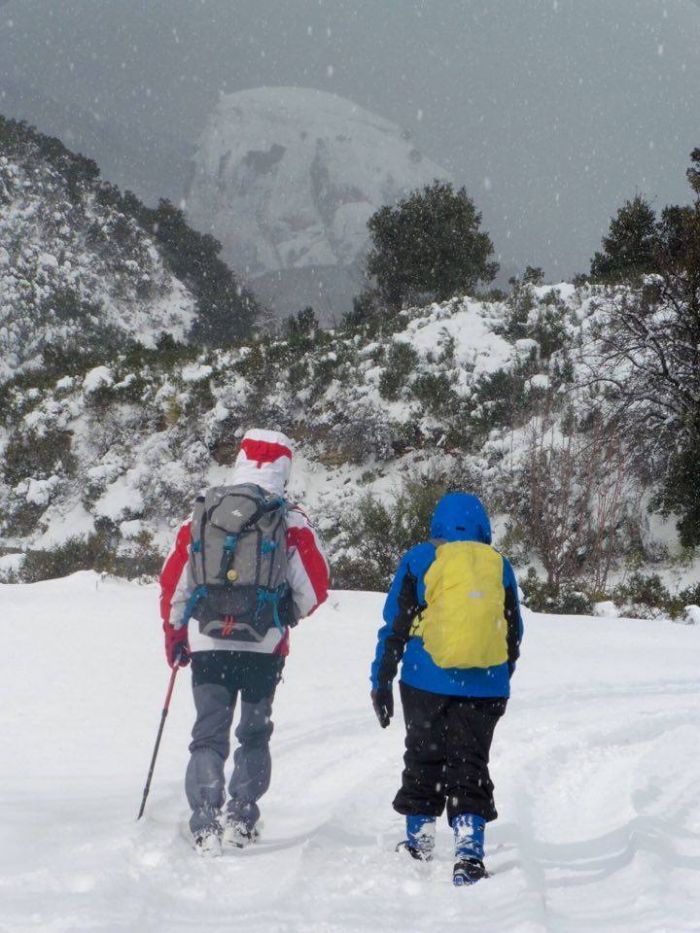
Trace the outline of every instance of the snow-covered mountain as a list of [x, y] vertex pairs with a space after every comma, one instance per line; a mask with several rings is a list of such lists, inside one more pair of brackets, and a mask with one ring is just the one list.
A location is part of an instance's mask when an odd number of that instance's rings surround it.
[[135, 933], [242, 930], [248, 933], [365, 933], [375, 930], [468, 933], [696, 933], [700, 914], [700, 690], [697, 673], [700, 628], [631, 620], [526, 614], [524, 643], [506, 715], [496, 729], [490, 764], [500, 818], [486, 829], [486, 863], [493, 877], [469, 890], [451, 887], [452, 835], [444, 817], [439, 821], [436, 857], [428, 866], [401, 859], [393, 849], [402, 836], [403, 820], [390, 806], [400, 780], [403, 732], [400, 711], [387, 730], [379, 730], [370, 705], [368, 675], [383, 603], [379, 593], [337, 593], [291, 633], [291, 652], [274, 702], [273, 783], [261, 803], [263, 823], [259, 845], [214, 861], [197, 859], [186, 838], [187, 805], [182, 786], [193, 714], [189, 671], [179, 672], [144, 818], [135, 822], [167, 682], [156, 586], [139, 586], [86, 573], [34, 585], [0, 586], [3, 628], [0, 679], [7, 702], [0, 704], [0, 729], [7, 752], [0, 757], [0, 928], [13, 933]]
[[[698, 144], [697, 89], [700, 85], [700, 7], [691, 0], [461, 0], [382, 3], [372, 0], [281, 3], [277, 0], [152, 0], [33, 0], [3, 5], [0, 20], [0, 96], [8, 79], [18, 86], [7, 115], [26, 118], [52, 134], [74, 133], [74, 147], [98, 160], [109, 178], [147, 198], [153, 193], [180, 199], [186, 185], [184, 157], [202, 130], [221, 88], [231, 92], [264, 85], [312, 86], [344, 96], [414, 132], [418, 148], [447, 168], [478, 202], [503, 267], [521, 271], [527, 263], [544, 267], [548, 278], [563, 278], [585, 270], [614, 209], [639, 190], [660, 204], [677, 203], [686, 195], [683, 174], [689, 152]], [[74, 119], [77, 110], [95, 115], [93, 123]], [[50, 111], [38, 97], [57, 101]], [[116, 152], [109, 146], [115, 136], [121, 137]]]
[[0, 117], [0, 382], [17, 374], [25, 367], [39, 364], [46, 349], [66, 354], [99, 348], [104, 354], [130, 338], [151, 346], [163, 332], [183, 340], [195, 315], [196, 295], [172, 273], [155, 240], [134, 217], [119, 205], [115, 190], [99, 182], [97, 165], [68, 151], [58, 142]]
[[350, 309], [351, 297], [362, 288], [358, 264], [368, 244], [367, 220], [379, 207], [448, 174], [442, 168], [422, 155], [401, 128], [343, 98], [316, 90], [297, 88], [261, 88], [222, 96], [199, 142], [192, 181], [187, 196], [187, 214], [194, 227], [213, 234], [224, 244], [223, 257], [252, 284], [253, 290], [284, 316], [310, 304], [326, 322]]

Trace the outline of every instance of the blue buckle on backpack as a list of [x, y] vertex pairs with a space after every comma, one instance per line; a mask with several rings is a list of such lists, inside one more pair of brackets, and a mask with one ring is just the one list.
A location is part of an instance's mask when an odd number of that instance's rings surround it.
[[269, 590], [262, 588], [258, 588], [257, 595], [255, 615], [256, 621], [262, 609], [267, 604], [271, 604], [273, 608], [273, 621], [280, 634], [284, 634], [285, 630], [279, 615], [279, 604], [281, 597], [286, 593], [286, 583], [274, 590]]
[[200, 599], [207, 595], [208, 590], [205, 585], [197, 586], [187, 602], [183, 619], [183, 624], [186, 628]]

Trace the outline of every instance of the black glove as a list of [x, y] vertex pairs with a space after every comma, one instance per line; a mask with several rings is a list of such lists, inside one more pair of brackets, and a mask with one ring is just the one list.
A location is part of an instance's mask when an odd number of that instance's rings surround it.
[[372, 703], [375, 713], [382, 728], [387, 728], [394, 713], [394, 706], [393, 693], [391, 687], [372, 689], [371, 694]]

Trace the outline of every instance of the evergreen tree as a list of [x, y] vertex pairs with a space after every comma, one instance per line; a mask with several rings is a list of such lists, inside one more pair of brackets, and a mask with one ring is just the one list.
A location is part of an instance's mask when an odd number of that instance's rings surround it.
[[662, 504], [665, 514], [677, 514], [677, 527], [681, 544], [686, 547], [693, 547], [700, 544], [700, 462], [698, 458], [700, 447], [700, 425], [695, 425], [687, 434], [679, 449], [671, 459], [662, 496]]
[[602, 335], [605, 365], [612, 373], [621, 361], [627, 369], [623, 380], [611, 378], [620, 402], [620, 412], [634, 438], [644, 446], [645, 459], [664, 466], [664, 485], [659, 504], [666, 514], [676, 513], [682, 542], [688, 546], [700, 544], [700, 485], [700, 472], [697, 467], [700, 436], [700, 149], [694, 149], [687, 176], [696, 199], [690, 206], [669, 206], [663, 210], [660, 222], [655, 225], [653, 252], [655, 277], [644, 289], [617, 302]]
[[376, 279], [378, 294], [391, 308], [398, 308], [404, 303], [424, 298], [443, 300], [473, 290], [478, 282], [491, 282], [498, 270], [498, 264], [489, 260], [494, 251], [492, 242], [487, 233], [480, 231], [481, 215], [463, 187], [456, 193], [450, 183], [437, 181], [420, 191], [415, 191], [396, 205], [381, 207], [370, 219], [368, 225], [373, 246], [367, 260], [367, 272]]
[[320, 327], [318, 320], [312, 307], [308, 306], [294, 315], [290, 315], [286, 320], [284, 329], [289, 348], [292, 352], [297, 354], [307, 352], [313, 348], [317, 341]]
[[591, 263], [591, 276], [599, 279], [616, 280], [654, 271], [657, 267], [656, 247], [657, 235], [656, 216], [648, 202], [641, 195], [637, 195], [631, 200], [626, 201], [611, 221], [608, 235], [602, 239], [603, 253], [597, 251]]
[[234, 274], [219, 256], [221, 245], [213, 236], [194, 231], [186, 222], [183, 213], [166, 200], [162, 200], [154, 211], [141, 206], [142, 215], [152, 230], [174, 274], [191, 287], [197, 296], [197, 314], [189, 338], [195, 343], [211, 346], [224, 346], [237, 343], [250, 336], [259, 309], [254, 296], [239, 283]]

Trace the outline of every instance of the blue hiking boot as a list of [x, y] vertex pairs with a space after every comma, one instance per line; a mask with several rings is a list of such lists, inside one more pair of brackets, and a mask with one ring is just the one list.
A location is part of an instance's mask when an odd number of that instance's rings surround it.
[[397, 845], [396, 852], [405, 849], [416, 860], [428, 862], [432, 859], [435, 843], [436, 821], [434, 817], [425, 815], [407, 815], [406, 820], [406, 839]]
[[475, 858], [461, 859], [455, 862], [453, 873], [453, 885], [458, 886], [471, 885], [484, 878], [488, 877], [483, 861]]
[[486, 877], [487, 873], [483, 861], [485, 820], [481, 817], [474, 814], [465, 813], [454, 816], [451, 822], [455, 838], [455, 862], [453, 874], [453, 882], [455, 886], [470, 885]]

